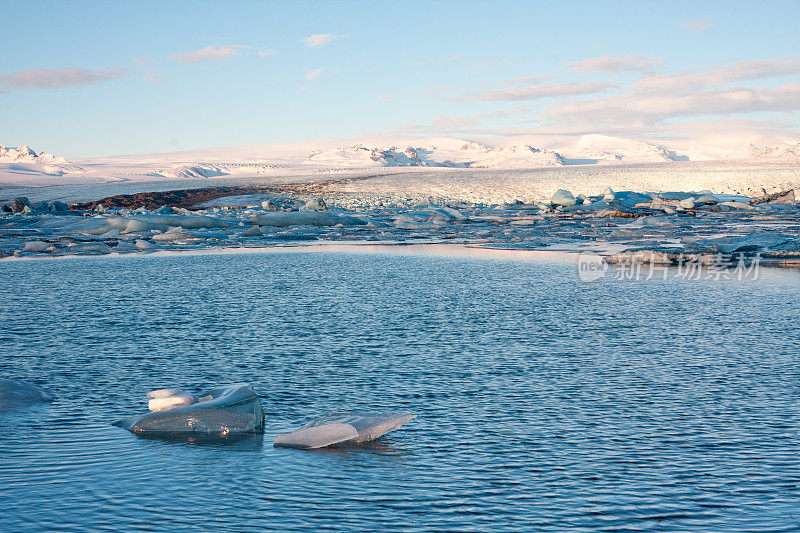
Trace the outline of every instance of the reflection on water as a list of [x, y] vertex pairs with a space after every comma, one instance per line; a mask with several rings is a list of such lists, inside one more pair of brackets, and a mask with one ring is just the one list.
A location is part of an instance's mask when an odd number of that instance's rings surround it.
[[[798, 272], [763, 270], [759, 280], [704, 282], [676, 279], [579, 281], [571, 263], [392, 254], [364, 254], [316, 251], [0, 262], [5, 291], [0, 313], [0, 376], [26, 380], [54, 392], [57, 401], [0, 413], [0, 522], [7, 531], [240, 529], [473, 530], [793, 530], [800, 527], [800, 469], [798, 465], [800, 349], [796, 308], [800, 295]], [[267, 413], [265, 434], [214, 442], [186, 438], [144, 439], [109, 423], [146, 411], [145, 392], [173, 385], [195, 391], [230, 382], [252, 382]], [[420, 417], [374, 443], [312, 451], [272, 448], [272, 437], [322, 414], [342, 410], [410, 411]]]
[[228, 449], [245, 449], [250, 450], [262, 448], [264, 441], [264, 436], [260, 433], [246, 433], [223, 435], [207, 435], [195, 433], [165, 433], [163, 434], [154, 434], [138, 435], [135, 437], [168, 443], [177, 444], [185, 444], [197, 446], [203, 446], [224, 447]]

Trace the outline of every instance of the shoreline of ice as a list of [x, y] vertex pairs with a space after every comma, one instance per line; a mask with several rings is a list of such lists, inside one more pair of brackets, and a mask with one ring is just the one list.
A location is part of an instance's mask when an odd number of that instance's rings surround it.
[[69, 260], [90, 258], [97, 259], [136, 258], [204, 255], [272, 254], [287, 253], [355, 253], [406, 256], [441, 257], [487, 259], [495, 259], [532, 262], [547, 261], [574, 264], [579, 260], [580, 253], [565, 251], [506, 249], [473, 245], [438, 243], [409, 244], [398, 242], [368, 243], [357, 241], [331, 242], [308, 244], [290, 244], [260, 247], [240, 247], [173, 250], [163, 250], [139, 253], [112, 253], [101, 255], [78, 254], [11, 256], [0, 258], [0, 262]]
[[[242, 181], [226, 180], [216, 184], [224, 194], [196, 203], [206, 188], [194, 189], [197, 194], [169, 194], [176, 189], [157, 188], [151, 193], [108, 197], [109, 206], [96, 199], [110, 189], [96, 189], [93, 201], [68, 210], [64, 202], [37, 202], [18, 197], [2, 207], [11, 212], [0, 214], [0, 258], [158, 253], [181, 251], [263, 249], [333, 244], [389, 245], [397, 247], [419, 244], [453, 244], [465, 247], [598, 254], [610, 262], [633, 261], [675, 263], [685, 256], [707, 262], [710, 256], [759, 255], [775, 262], [800, 262], [800, 207], [794, 195], [795, 169], [784, 167], [733, 168], [703, 179], [704, 171], [717, 167], [701, 166], [689, 167], [672, 166], [616, 168], [609, 170], [478, 172], [391, 173], [285, 184], [251, 187]], [[665, 192], [671, 184], [702, 183], [727, 183], [720, 191], [685, 187], [683, 192]], [[613, 183], [661, 185], [650, 189], [602, 190], [600, 179]], [[568, 181], [543, 199], [542, 186], [551, 187], [557, 177]], [[760, 181], [770, 186], [746, 195], [739, 188]], [[157, 207], [162, 199], [172, 199], [176, 204]], [[141, 200], [149, 206], [135, 207]]]

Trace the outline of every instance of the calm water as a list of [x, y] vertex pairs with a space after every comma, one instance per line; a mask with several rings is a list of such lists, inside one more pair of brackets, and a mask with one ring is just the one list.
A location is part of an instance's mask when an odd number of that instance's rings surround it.
[[[705, 282], [678, 280], [576, 282], [575, 267], [564, 263], [326, 252], [283, 253], [115, 257], [0, 262], [3, 300], [0, 310], [0, 375], [35, 382], [57, 394], [57, 402], [0, 415], [0, 527], [3, 531], [117, 529], [351, 530], [797, 530], [800, 526], [799, 404], [800, 342], [797, 305], [800, 300], [800, 273], [788, 271], [763, 273], [760, 280]], [[144, 411], [146, 391], [175, 384], [198, 389], [234, 381], [252, 382], [261, 395], [267, 417], [267, 436], [222, 445], [144, 440], [110, 425], [112, 420]], [[272, 448], [271, 436], [328, 411], [359, 408], [414, 411], [420, 417], [369, 447], [314, 452]]]

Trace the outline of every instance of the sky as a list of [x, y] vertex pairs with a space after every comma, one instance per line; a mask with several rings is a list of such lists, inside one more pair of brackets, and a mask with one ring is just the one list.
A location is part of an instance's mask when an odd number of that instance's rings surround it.
[[575, 138], [589, 132], [669, 142], [722, 144], [755, 138], [785, 141], [800, 138], [800, 1], [638, 2], [371, 1], [281, 2], [83, 2], [0, 0], [0, 145], [26, 145], [70, 158], [166, 152], [204, 148], [306, 141], [451, 136], [500, 145], [527, 138], [547, 145], [549, 138]]

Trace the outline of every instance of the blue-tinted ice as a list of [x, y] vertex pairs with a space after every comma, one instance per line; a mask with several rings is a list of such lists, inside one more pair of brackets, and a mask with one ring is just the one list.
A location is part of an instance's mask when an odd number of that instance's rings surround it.
[[53, 397], [43, 389], [35, 385], [20, 381], [10, 379], [0, 378], [0, 411], [28, 406], [39, 403], [52, 401]]
[[208, 435], [225, 436], [244, 433], [261, 433], [264, 427], [264, 414], [260, 400], [250, 384], [234, 384], [204, 393], [200, 395], [201, 401], [194, 404], [165, 411], [149, 413], [115, 423], [137, 435], [145, 436], [194, 435]]

